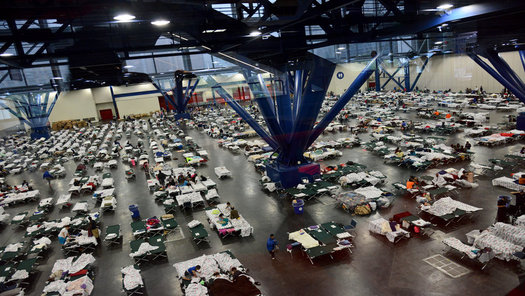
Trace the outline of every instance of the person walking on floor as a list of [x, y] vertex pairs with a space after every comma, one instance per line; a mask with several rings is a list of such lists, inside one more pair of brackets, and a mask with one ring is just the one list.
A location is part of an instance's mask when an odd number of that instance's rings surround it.
[[267, 241], [267, 249], [273, 259], [275, 259], [275, 253], [277, 249], [278, 251], [278, 244], [276, 240], [275, 239], [274, 234], [270, 234], [270, 236]]
[[51, 183], [51, 179], [53, 179], [53, 177], [50, 173], [50, 172], [46, 170], [43, 175], [43, 179], [47, 180], [48, 182], [49, 187], [52, 188]]

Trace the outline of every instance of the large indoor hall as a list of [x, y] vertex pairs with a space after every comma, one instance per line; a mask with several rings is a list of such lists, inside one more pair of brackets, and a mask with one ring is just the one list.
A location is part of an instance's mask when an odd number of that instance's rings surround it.
[[29, 1], [0, 3], [0, 269], [0, 296], [15, 295], [69, 296], [108, 295], [261, 296], [302, 295], [418, 296], [423, 295], [525, 295], [525, 4], [520, 1], [419, 1], [415, 0], [303, 1], [279, 0], [257, 1], [168, 0], [152, 1]]

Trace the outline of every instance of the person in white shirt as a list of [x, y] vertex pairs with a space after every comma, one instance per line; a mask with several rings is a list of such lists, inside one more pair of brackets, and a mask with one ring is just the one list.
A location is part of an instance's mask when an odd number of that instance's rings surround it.
[[68, 233], [69, 227], [69, 225], [67, 225], [59, 232], [58, 236], [59, 242], [61, 245], [64, 245], [67, 239], [68, 236], [69, 238], [69, 231]]

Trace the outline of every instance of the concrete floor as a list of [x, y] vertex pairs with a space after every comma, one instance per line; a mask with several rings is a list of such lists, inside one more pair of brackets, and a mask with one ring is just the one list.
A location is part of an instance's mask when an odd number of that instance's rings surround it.
[[[325, 205], [314, 200], [306, 204], [304, 215], [294, 215], [290, 202], [262, 192], [258, 184], [260, 176], [242, 154], [235, 155], [218, 147], [215, 140], [195, 130], [186, 130], [209, 154], [211, 159], [206, 166], [198, 167], [198, 172], [209, 176], [218, 183], [218, 190], [223, 202], [230, 201], [255, 229], [252, 237], [219, 239], [218, 235], [210, 230], [210, 246], [196, 247], [185, 224], [194, 219], [206, 221], [204, 210], [175, 214], [175, 218], [182, 226], [184, 239], [166, 243], [169, 262], [144, 266], [142, 272], [148, 295], [182, 295], [172, 264], [206, 254], [210, 254], [229, 249], [236, 255], [254, 278], [263, 284], [259, 287], [265, 295], [491, 295], [504, 295], [519, 284], [517, 264], [497, 260], [482, 272], [476, 265], [459, 260], [459, 256], [446, 255], [455, 261], [470, 268], [473, 272], [454, 280], [421, 260], [436, 254], [443, 254], [444, 246], [440, 241], [446, 236], [453, 236], [464, 240], [464, 234], [473, 229], [484, 229], [494, 222], [496, 210], [496, 196], [509, 193], [504, 189], [491, 187], [490, 178], [484, 177], [478, 179], [480, 187], [460, 192], [459, 200], [485, 209], [476, 218], [445, 228], [441, 228], [429, 239], [414, 237], [394, 245], [382, 237], [370, 234], [367, 229], [367, 221], [379, 215], [389, 219], [393, 214], [407, 210], [415, 213], [416, 202], [406, 197], [398, 197], [391, 207], [367, 217], [354, 217], [333, 205]], [[164, 214], [163, 207], [155, 202], [148, 190], [144, 174], [138, 171], [136, 181], [128, 182], [124, 177], [124, 165], [120, 164], [118, 169], [112, 171], [117, 191], [118, 207], [114, 214], [105, 212], [101, 217], [103, 231], [107, 225], [121, 224], [124, 239], [122, 247], [110, 250], [100, 245], [95, 253], [97, 270], [93, 295], [122, 295], [120, 268], [132, 264], [129, 242], [132, 238], [128, 205], [137, 203], [142, 217]], [[311, 225], [333, 220], [347, 224], [352, 217], [359, 221], [353, 254], [317, 259], [314, 265], [297, 251], [292, 259], [285, 250], [277, 254], [277, 260], [272, 260], [266, 250], [265, 243], [268, 235], [273, 232], [283, 248], [288, 242], [286, 233]], [[381, 159], [360, 147], [344, 150], [344, 155], [338, 159], [321, 163], [324, 165], [352, 161], [367, 165], [368, 169], [380, 169], [388, 178], [384, 189], [391, 190], [391, 184], [397, 181], [405, 181], [414, 171], [390, 165], [385, 165]], [[41, 190], [42, 197], [57, 197], [66, 191], [76, 165], [72, 160], [65, 164], [68, 173], [66, 178], [52, 181], [54, 191], [50, 191], [41, 178], [41, 172], [7, 177], [10, 184], [20, 184], [24, 178]], [[41, 264], [28, 295], [39, 295], [56, 259], [63, 258], [58, 242], [54, 239], [51, 253]], [[518, 150], [524, 142], [511, 145], [489, 148], [474, 146], [476, 163], [486, 163], [488, 158], [501, 157], [511, 150]], [[22, 241], [24, 231], [7, 226], [0, 232], [0, 245]], [[225, 165], [234, 174], [231, 179], [217, 180], [212, 168]], [[11, 215], [35, 208], [37, 203], [7, 208]], [[56, 207], [48, 217], [52, 219], [71, 215], [70, 210], [59, 211]], [[74, 197], [74, 201], [87, 200], [94, 209], [94, 202], [88, 194], [78, 197]], [[465, 142], [460, 134], [450, 138], [449, 143]], [[343, 137], [345, 133], [335, 133], [325, 137]], [[464, 167], [468, 163], [457, 163], [454, 167]], [[434, 170], [417, 174], [431, 174]], [[89, 174], [94, 173], [90, 167]]]

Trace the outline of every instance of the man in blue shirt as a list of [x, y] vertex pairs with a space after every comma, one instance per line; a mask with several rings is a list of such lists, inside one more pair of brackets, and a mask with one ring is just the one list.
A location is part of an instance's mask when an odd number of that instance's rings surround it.
[[270, 236], [267, 241], [267, 249], [270, 254], [272, 257], [272, 259], [275, 259], [275, 252], [278, 247], [278, 243], [277, 242], [274, 238], [274, 234], [270, 234]]

